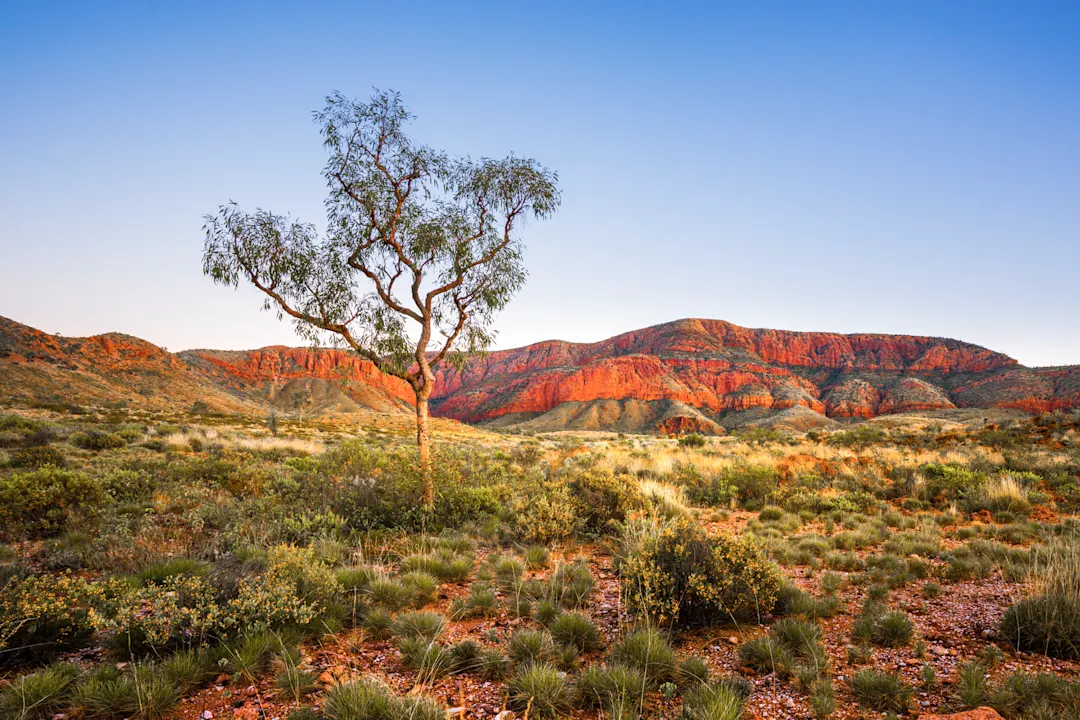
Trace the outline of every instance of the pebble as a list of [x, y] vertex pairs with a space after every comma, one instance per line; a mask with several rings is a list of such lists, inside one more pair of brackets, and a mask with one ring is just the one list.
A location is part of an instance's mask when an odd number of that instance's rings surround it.
[[201, 717], [201, 720], [213, 720], [214, 716], [210, 710], [204, 710], [200, 717]]

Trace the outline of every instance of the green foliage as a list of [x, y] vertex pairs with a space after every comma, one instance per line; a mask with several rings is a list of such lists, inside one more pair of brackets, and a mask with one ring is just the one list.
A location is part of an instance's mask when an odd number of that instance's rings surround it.
[[22, 448], [13, 453], [9, 462], [10, 466], [16, 468], [39, 468], [47, 465], [61, 468], [66, 465], [66, 458], [63, 452], [56, 448], [48, 445]]
[[688, 519], [679, 519], [671, 522], [637, 528], [627, 538], [628, 550], [620, 568], [623, 593], [631, 610], [663, 624], [672, 623], [679, 626], [720, 625], [742, 619], [756, 619], [772, 610], [781, 584], [780, 573], [747, 538], [724, 535], [710, 535], [699, 525]]
[[513, 504], [514, 522], [518, 535], [526, 542], [545, 544], [566, 540], [576, 534], [582, 523], [576, 512], [577, 504], [567, 485], [561, 482], [548, 482], [540, 484], [533, 492], [524, 492], [517, 496]]
[[521, 629], [512, 633], [508, 641], [508, 654], [511, 660], [519, 665], [529, 665], [551, 661], [554, 657], [554, 646], [550, 635], [545, 632], [527, 629]]
[[445, 711], [435, 702], [422, 696], [402, 697], [393, 694], [391, 690], [381, 683], [373, 679], [366, 678], [357, 681], [336, 685], [326, 693], [323, 714], [330, 720], [445, 720]]
[[742, 665], [762, 674], [775, 673], [781, 676], [786, 676], [794, 665], [794, 661], [787, 649], [775, 638], [771, 636], [764, 636], [746, 641], [739, 646], [739, 660]]
[[74, 433], [68, 437], [68, 442], [77, 448], [94, 451], [98, 451], [122, 448], [127, 444], [124, 438], [116, 434], [98, 431], [78, 432]]
[[0, 691], [0, 716], [12, 720], [48, 720], [64, 708], [73, 689], [78, 675], [78, 667], [68, 664], [57, 664], [28, 675], [20, 677]]
[[601, 635], [593, 622], [585, 615], [575, 612], [560, 614], [549, 624], [548, 629], [554, 642], [565, 647], [575, 647], [579, 653], [590, 652], [599, 648], [602, 643]]
[[890, 611], [881, 603], [871, 599], [864, 606], [862, 613], [856, 619], [852, 627], [853, 636], [862, 641], [885, 647], [902, 647], [910, 642], [914, 632], [914, 625], [906, 613], [899, 611]]
[[737, 683], [727, 682], [719, 682], [700, 686], [687, 695], [684, 704], [683, 716], [685, 720], [739, 720], [742, 716], [744, 703], [749, 692], [742, 689]]
[[616, 475], [608, 471], [590, 469], [573, 474], [566, 483], [574, 502], [573, 509], [582, 532], [590, 536], [598, 536], [606, 534], [615, 534], [621, 531], [622, 523], [630, 512], [643, 506], [644, 500], [635, 478], [629, 475]]
[[572, 703], [572, 695], [571, 690], [564, 676], [553, 666], [542, 663], [531, 663], [521, 668], [509, 682], [510, 706], [520, 711], [529, 710], [529, 717], [542, 718], [557, 718], [569, 711]]
[[677, 672], [678, 684], [683, 687], [691, 687], [708, 682], [710, 675], [710, 671], [707, 663], [701, 658], [695, 656], [691, 656], [683, 659], [679, 664]]
[[74, 693], [73, 702], [80, 710], [83, 717], [95, 719], [109, 719], [130, 718], [140, 720], [158, 720], [166, 715], [180, 700], [181, 690], [175, 681], [171, 679], [160, 665], [131, 665], [122, 672], [111, 666], [103, 666], [92, 671], [77, 688]]
[[84, 473], [50, 466], [46, 466], [32, 471], [0, 475], [0, 525], [7, 534], [18, 528], [27, 534], [39, 537], [46, 537], [61, 533], [80, 516], [91, 513], [100, 505], [104, 497], [100, 484]]
[[585, 708], [599, 708], [608, 715], [615, 718], [626, 717], [628, 712], [636, 716], [647, 688], [646, 679], [640, 670], [622, 665], [595, 665], [587, 668], [581, 672], [575, 685], [575, 692], [578, 705]]
[[632, 632], [615, 645], [611, 651], [612, 661], [641, 671], [650, 687], [655, 687], [664, 682], [673, 681], [676, 677], [676, 657], [670, 643], [664, 635], [652, 628], [642, 628]]
[[965, 708], [975, 708], [983, 705], [987, 697], [986, 676], [987, 668], [981, 664], [972, 662], [961, 666], [957, 682], [959, 700]]
[[447, 625], [446, 617], [438, 613], [432, 612], [410, 612], [399, 615], [395, 620], [393, 630], [395, 636], [402, 639], [415, 638], [422, 638], [429, 643], [433, 642], [444, 633]]
[[894, 712], [899, 713], [905, 711], [909, 704], [912, 693], [912, 689], [904, 684], [897, 674], [886, 673], [871, 669], [864, 669], [857, 672], [853, 678], [851, 684], [852, 691], [860, 705], [881, 712]]
[[73, 575], [38, 574], [19, 579], [12, 579], [0, 588], [0, 665], [50, 657], [61, 651], [76, 647], [88, 640], [93, 630], [93, 606], [102, 606], [123, 589], [123, 584], [118, 582], [94, 583]]
[[1030, 718], [1037, 720], [1056, 718], [1074, 718], [1080, 715], [1080, 683], [1070, 681], [1055, 675], [1047, 673], [1031, 674], [1024, 671], [1010, 674], [992, 694], [988, 703], [1006, 717]]
[[682, 435], [678, 439], [678, 446], [686, 448], [701, 448], [705, 446], [707, 442], [704, 436], [693, 432]]
[[854, 447], [861, 448], [885, 441], [889, 437], [885, 430], [875, 425], [865, 423], [857, 426], [854, 429], [830, 433], [827, 437], [828, 445], [839, 447]]

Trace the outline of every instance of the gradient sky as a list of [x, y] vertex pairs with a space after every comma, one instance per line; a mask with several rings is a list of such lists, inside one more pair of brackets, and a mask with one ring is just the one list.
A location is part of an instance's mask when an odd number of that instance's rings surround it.
[[525, 228], [530, 282], [498, 320], [499, 348], [553, 338], [586, 342], [681, 317], [719, 318], [750, 327], [949, 336], [1003, 351], [1030, 365], [1080, 363], [1080, 5], [1075, 2], [972, 2], [494, 3], [67, 3], [0, 1], [0, 314], [48, 331], [80, 336], [116, 329], [176, 350], [194, 347], [245, 348], [296, 341], [289, 325], [262, 311], [256, 290], [218, 288], [201, 275], [202, 216], [230, 199], [322, 223], [324, 154], [310, 114], [333, 89], [365, 99], [373, 87], [397, 89], [418, 118], [411, 131], [419, 140], [461, 155], [530, 155], [560, 172], [565, 204], [554, 219]]

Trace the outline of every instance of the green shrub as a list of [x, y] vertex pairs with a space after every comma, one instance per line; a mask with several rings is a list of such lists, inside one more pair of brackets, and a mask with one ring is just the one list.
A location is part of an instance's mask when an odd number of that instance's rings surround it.
[[76, 432], [69, 436], [68, 442], [74, 446], [86, 450], [97, 451], [121, 448], [127, 444], [123, 438], [116, 434], [98, 431], [92, 431], [88, 432]]
[[47, 659], [62, 651], [77, 647], [88, 640], [94, 629], [90, 612], [95, 605], [104, 605], [107, 600], [121, 591], [123, 584], [119, 582], [94, 583], [72, 575], [39, 574], [10, 580], [0, 588], [0, 666], [31, 660]]
[[158, 665], [133, 665], [121, 672], [114, 667], [104, 666], [90, 673], [74, 692], [73, 702], [80, 710], [84, 718], [130, 718], [140, 720], [160, 720], [180, 701], [181, 689]]
[[1063, 718], [1074, 718], [1080, 715], [1080, 683], [1070, 681], [1049, 673], [1032, 674], [1024, 672], [1017, 672], [1008, 676], [992, 694], [988, 704], [1008, 718], [1029, 718], [1036, 720]]
[[983, 705], [987, 697], [986, 678], [987, 669], [979, 663], [973, 663], [964, 664], [960, 669], [957, 685], [961, 704], [968, 709], [975, 708]]
[[58, 449], [48, 445], [23, 448], [12, 453], [9, 463], [11, 467], [20, 468], [39, 468], [47, 465], [62, 468], [66, 465], [66, 456]]
[[772, 636], [764, 636], [746, 641], [739, 646], [739, 656], [740, 664], [751, 669], [760, 674], [775, 673], [782, 677], [789, 674], [794, 664], [794, 660], [785, 646]]
[[207, 563], [187, 558], [175, 558], [149, 566], [136, 573], [136, 577], [141, 585], [158, 584], [171, 577], [179, 575], [185, 575], [208, 576], [213, 567]]
[[620, 567], [623, 592], [632, 611], [651, 618], [661, 625], [673, 624], [677, 626], [719, 625], [742, 619], [757, 619], [773, 609], [781, 583], [781, 574], [748, 539], [726, 535], [710, 535], [699, 525], [687, 519], [679, 519], [671, 522], [638, 528], [628, 535], [626, 557]]
[[567, 485], [574, 502], [574, 513], [578, 520], [580, 531], [589, 536], [595, 536], [618, 533], [628, 513], [644, 506], [644, 499], [636, 479], [628, 474], [616, 475], [606, 470], [590, 469], [575, 474], [568, 480]]
[[559, 718], [571, 709], [572, 694], [565, 678], [557, 669], [549, 665], [540, 663], [527, 665], [518, 671], [509, 683], [510, 706], [521, 711], [529, 709], [529, 717], [542, 718]]
[[560, 645], [566, 647], [574, 647], [581, 653], [590, 652], [599, 648], [602, 643], [602, 638], [595, 624], [586, 616], [579, 613], [573, 612], [560, 615], [551, 622], [548, 628], [553, 640]]
[[457, 664], [457, 659], [453, 653], [445, 647], [419, 636], [400, 638], [397, 644], [404, 665], [419, 672], [418, 682], [428, 682], [447, 675], [454, 671]]
[[433, 642], [443, 634], [447, 625], [446, 617], [438, 613], [432, 612], [410, 612], [399, 615], [394, 622], [393, 631], [395, 636], [402, 639], [415, 638], [422, 638], [429, 643]]
[[700, 686], [687, 695], [684, 702], [684, 719], [689, 720], [738, 720], [742, 717], [744, 704], [749, 692], [745, 695], [737, 683], [725, 682], [719, 682]]
[[421, 608], [433, 600], [438, 589], [438, 580], [427, 572], [414, 571], [406, 573], [400, 577], [400, 582], [409, 594], [409, 605], [416, 608]]
[[522, 629], [514, 632], [508, 640], [508, 654], [511, 660], [520, 665], [528, 665], [548, 662], [554, 658], [554, 648], [551, 636], [544, 632], [526, 629]]
[[547, 567], [550, 560], [550, 553], [548, 549], [541, 545], [529, 545], [523, 552], [524, 557], [527, 568], [533, 570], [539, 570]]
[[896, 674], [886, 673], [871, 669], [864, 669], [857, 672], [853, 678], [851, 684], [852, 691], [860, 705], [881, 712], [891, 712], [900, 713], [907, 709], [912, 693], [912, 689], [904, 684]]
[[598, 708], [615, 718], [627, 717], [628, 710], [631, 715], [636, 714], [647, 689], [647, 684], [644, 676], [640, 670], [622, 665], [594, 665], [582, 671], [575, 685], [575, 692], [578, 705], [585, 708]]
[[677, 671], [677, 681], [680, 686], [685, 687], [691, 687], [709, 682], [710, 672], [708, 665], [705, 660], [695, 656], [689, 656], [680, 662]]
[[899, 611], [888, 611], [884, 604], [871, 596], [865, 604], [861, 613], [856, 619], [852, 627], [853, 636], [859, 640], [886, 647], [899, 647], [909, 644], [914, 632], [914, 625], [906, 613]]
[[497, 613], [497, 601], [494, 593], [485, 586], [477, 584], [472, 587], [468, 596], [454, 600], [451, 604], [449, 610], [450, 617], [455, 620], [483, 617], [491, 617]]
[[377, 680], [365, 678], [357, 681], [337, 685], [327, 691], [323, 713], [331, 720], [445, 720], [445, 711], [435, 702], [422, 696], [402, 697], [393, 694], [387, 687]]
[[666, 637], [653, 628], [641, 628], [626, 636], [611, 649], [612, 661], [641, 671], [651, 688], [665, 682], [672, 681], [676, 678], [676, 660], [674, 651]]
[[678, 444], [680, 447], [691, 448], [700, 448], [705, 446], [707, 441], [706, 441], [705, 437], [697, 433], [692, 432], [678, 437]]
[[582, 524], [576, 513], [577, 504], [567, 485], [561, 482], [548, 482], [518, 494], [513, 506], [513, 515], [518, 535], [527, 542], [543, 544], [549, 544], [567, 539], [577, 534]]
[[37, 537], [56, 535], [65, 530], [78, 516], [88, 513], [101, 504], [104, 496], [101, 487], [95, 480], [80, 472], [46, 466], [32, 471], [15, 473], [0, 477], [0, 525], [9, 533], [15, 528], [21, 528], [24, 532]]
[[1032, 575], [1039, 592], [1018, 602], [1007, 610], [1000, 624], [1000, 634], [1020, 650], [1043, 653], [1052, 657], [1067, 659], [1080, 658], [1080, 546], [1072, 541], [1055, 543], [1032, 553]]
[[18, 678], [0, 692], [0, 716], [12, 720], [47, 720], [62, 710], [66, 705], [79, 673], [77, 666], [67, 664], [58, 664]]

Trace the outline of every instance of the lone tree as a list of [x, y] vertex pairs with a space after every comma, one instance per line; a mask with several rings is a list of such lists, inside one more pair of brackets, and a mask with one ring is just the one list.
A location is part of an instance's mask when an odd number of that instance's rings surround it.
[[313, 113], [329, 155], [323, 174], [327, 184], [327, 234], [321, 236], [313, 226], [260, 209], [248, 214], [231, 202], [205, 218], [204, 273], [220, 284], [236, 287], [242, 279], [265, 293], [264, 308], [292, 318], [299, 334], [312, 343], [327, 342], [348, 347], [375, 364], [383, 372], [407, 381], [415, 392], [417, 437], [425, 508], [435, 506], [428, 431], [429, 401], [439, 363], [458, 360], [489, 347], [493, 339], [490, 323], [526, 280], [519, 229], [529, 217], [550, 217], [561, 203], [556, 174], [532, 160], [510, 156], [500, 160], [459, 158], [414, 142], [403, 130], [412, 117], [396, 92], [375, 91], [368, 104], [348, 99], [337, 93], [328, 97], [323, 110]]

